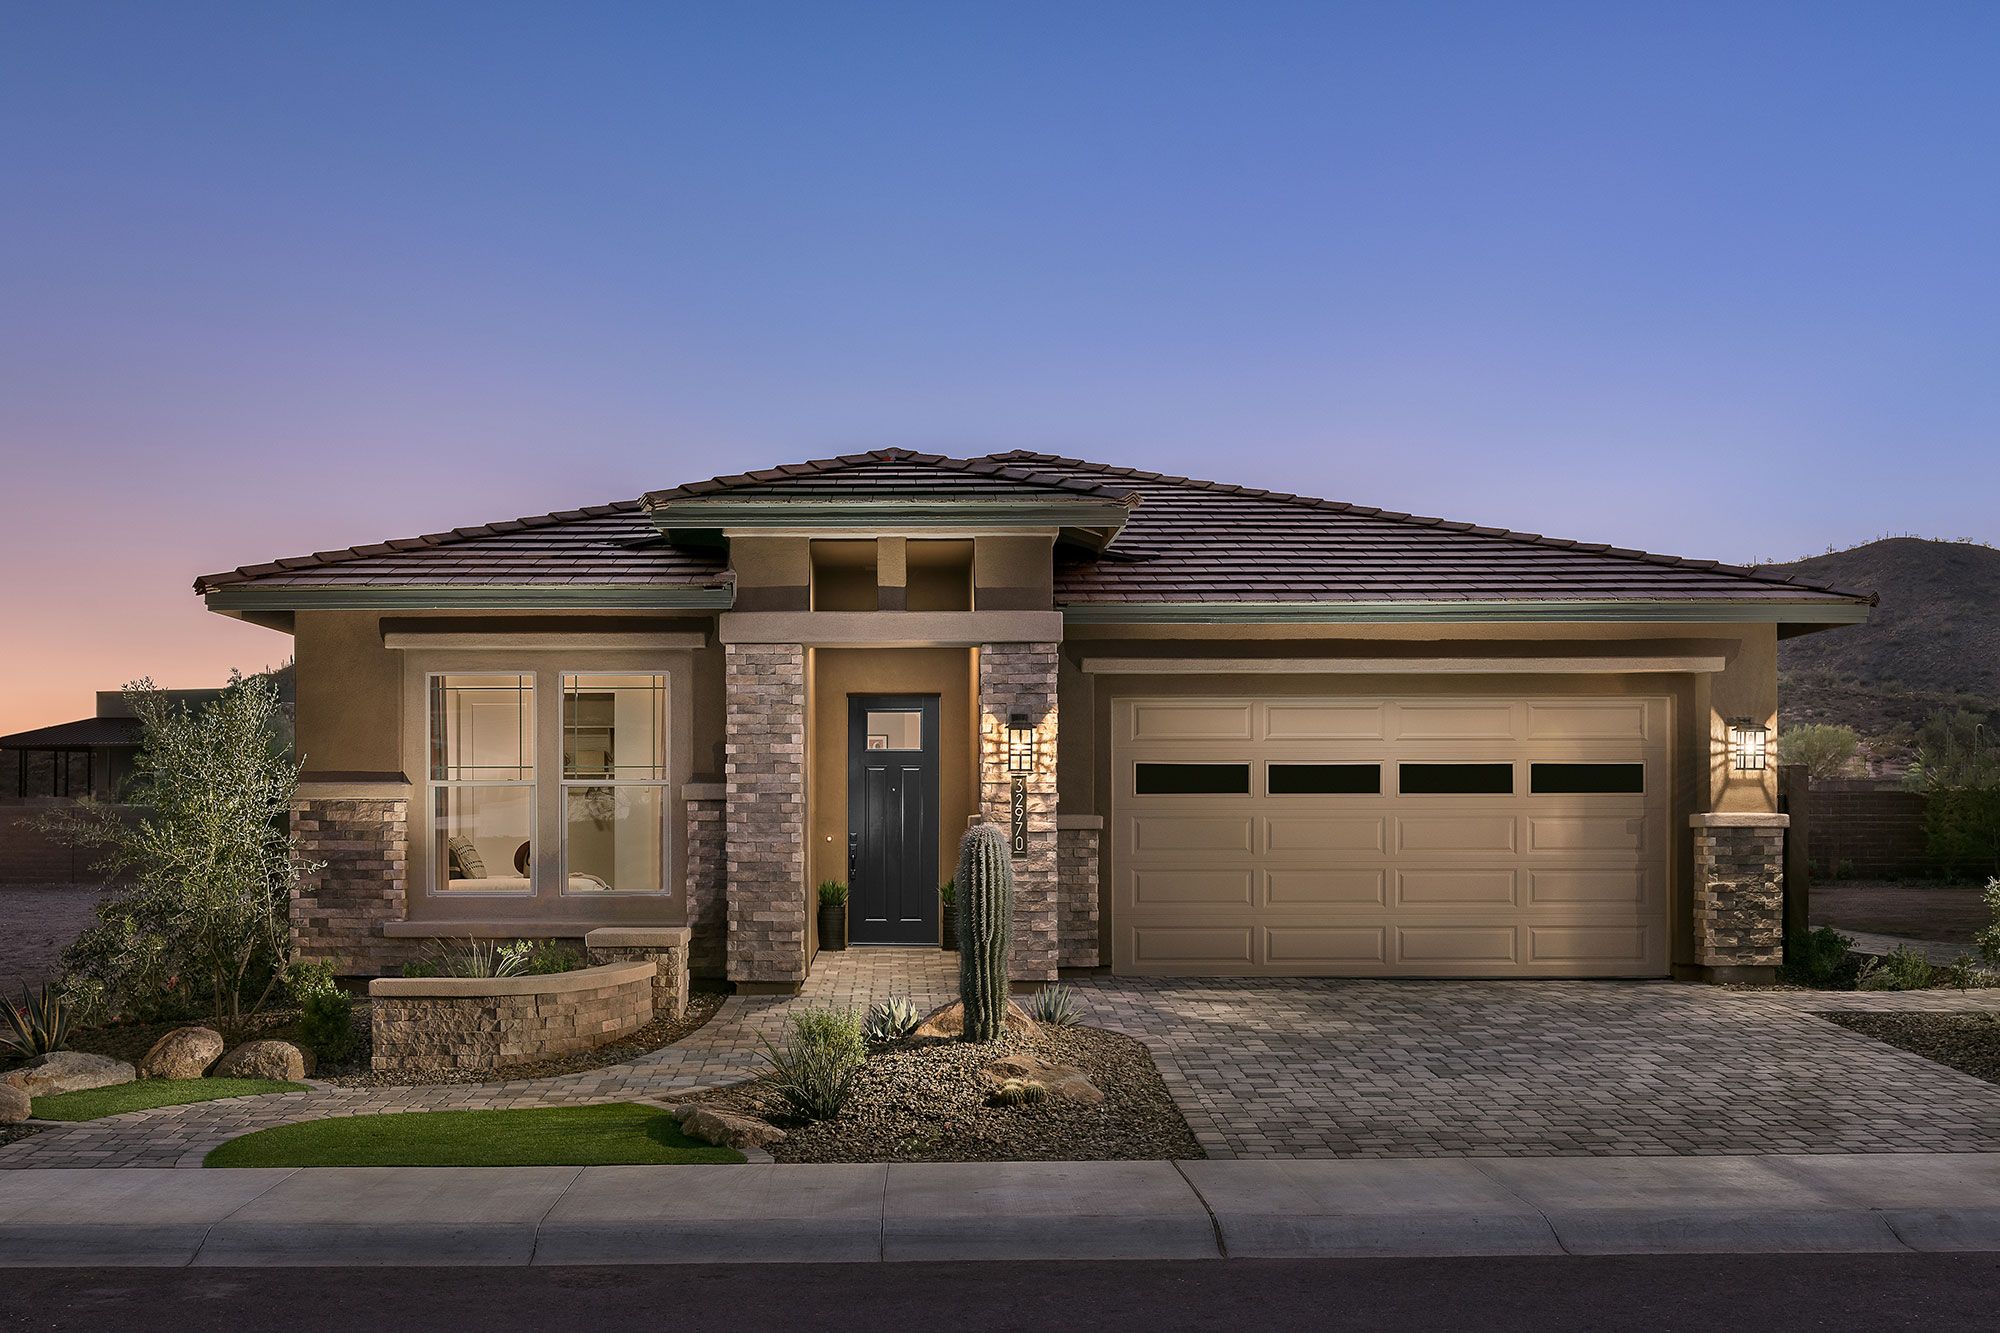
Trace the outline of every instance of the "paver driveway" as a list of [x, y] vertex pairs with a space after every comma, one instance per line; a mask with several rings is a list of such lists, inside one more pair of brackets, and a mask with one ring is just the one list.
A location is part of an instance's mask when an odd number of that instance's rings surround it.
[[[1193, 980], [1153, 981], [1102, 977], [1076, 983], [1087, 1021], [1143, 1039], [1204, 1148], [1214, 1157], [1493, 1156], [2000, 1150], [2000, 1089], [1815, 1018], [1814, 1009], [2000, 1009], [2000, 991], [1859, 995], [1733, 991], [1666, 983]], [[899, 994], [927, 1007], [956, 993], [955, 956], [932, 950], [855, 949], [819, 956], [804, 994], [795, 1000], [732, 996], [712, 1021], [680, 1043], [623, 1064], [560, 1078], [417, 1088], [330, 1088], [143, 1112], [50, 1130], [0, 1149], [0, 1167], [141, 1165], [194, 1167], [212, 1146], [249, 1130], [296, 1120], [374, 1112], [549, 1105], [672, 1096], [753, 1076], [761, 1041], [781, 1035], [792, 1009], [804, 1004], [857, 1008]]]
[[1200, 1143], [1214, 1157], [1496, 1156], [2000, 1150], [2000, 1088], [1820, 1020], [1814, 1009], [1997, 1009], [2000, 992], [1873, 994], [1733, 991], [1675, 983], [1178, 980], [1103, 979], [1084, 983], [1092, 1021], [1145, 1039]]

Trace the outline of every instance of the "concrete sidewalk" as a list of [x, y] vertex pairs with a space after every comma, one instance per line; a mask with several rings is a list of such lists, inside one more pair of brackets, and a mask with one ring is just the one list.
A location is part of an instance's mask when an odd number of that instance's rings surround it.
[[1845, 1156], [808, 1165], [471, 1169], [375, 1168], [299, 1170], [43, 1170], [0, 1173], [0, 1266], [476, 1265], [1825, 1252], [2000, 1251], [2000, 1154], [1874, 1154]]

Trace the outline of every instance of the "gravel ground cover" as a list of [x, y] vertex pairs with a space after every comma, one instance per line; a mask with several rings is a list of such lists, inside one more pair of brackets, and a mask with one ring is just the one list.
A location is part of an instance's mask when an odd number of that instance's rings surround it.
[[1834, 1012], [1822, 1016], [1849, 1029], [1987, 1081], [2000, 1085], [2000, 1013], [1911, 1013], [1899, 1014]]
[[[695, 1099], [714, 1107], [760, 1115], [786, 1131], [788, 1137], [770, 1150], [778, 1161], [816, 1163], [1035, 1160], [1146, 1160], [1198, 1158], [1204, 1156], [1143, 1045], [1130, 1038], [1095, 1028], [1045, 1028], [1032, 1038], [1005, 1037], [990, 1044], [949, 1041], [902, 1042], [873, 1051], [859, 1077], [852, 1101], [838, 1118], [821, 1122], [802, 1121], [786, 1111], [766, 1078]], [[1079, 1068], [1106, 1096], [1102, 1104], [1086, 1105], [1054, 1098], [1017, 1108], [991, 1106], [976, 1073], [1003, 1055], [1020, 1053]]]

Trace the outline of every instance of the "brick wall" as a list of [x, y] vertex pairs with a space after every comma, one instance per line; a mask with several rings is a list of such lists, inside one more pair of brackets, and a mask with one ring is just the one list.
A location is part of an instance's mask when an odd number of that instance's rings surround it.
[[686, 797], [686, 860], [684, 884], [690, 932], [689, 967], [693, 975], [717, 979], [726, 977], [728, 922], [725, 804], [719, 789], [716, 794]]
[[805, 649], [799, 645], [729, 644], [726, 649], [726, 830], [728, 978], [739, 983], [782, 985], [800, 983], [806, 975], [805, 820]]
[[1011, 972], [1014, 980], [1055, 980], [1060, 957], [1056, 761], [1058, 737], [1057, 675], [1059, 647], [1053, 643], [983, 644], [979, 653], [981, 817], [1005, 830], [1010, 826], [1010, 781], [1006, 757], [1006, 728], [1011, 714], [1024, 713], [1037, 727], [1036, 770], [1027, 778], [1028, 852], [1013, 858], [1016, 898]]
[[1807, 833], [1812, 867], [1816, 875], [1831, 877], [1894, 878], [1934, 874], [1927, 852], [1923, 824], [1928, 799], [1921, 793], [1904, 790], [1894, 781], [1849, 779], [1812, 783]]
[[304, 877], [292, 895], [290, 911], [293, 948], [298, 959], [330, 963], [341, 975], [379, 975], [398, 967], [418, 952], [418, 941], [384, 939], [378, 932], [379, 923], [405, 918], [408, 802], [402, 799], [298, 799], [294, 802], [292, 824], [302, 860], [326, 864]]
[[1726, 969], [1775, 967], [1783, 961], [1784, 882], [1783, 877], [1784, 822], [1781, 815], [1753, 825], [1737, 824], [1727, 815], [1694, 816], [1694, 928], [1695, 960], [1700, 967]]
[[1094, 967], [1100, 964], [1099, 901], [1100, 832], [1098, 828], [1062, 828], [1058, 834], [1057, 849], [1059, 892], [1059, 962], [1062, 967]]
[[409, 1072], [438, 1069], [488, 1069], [591, 1049], [621, 1037], [653, 1020], [655, 975], [651, 963], [621, 963], [551, 976], [489, 980], [449, 979], [392, 979], [370, 983], [374, 1071]]

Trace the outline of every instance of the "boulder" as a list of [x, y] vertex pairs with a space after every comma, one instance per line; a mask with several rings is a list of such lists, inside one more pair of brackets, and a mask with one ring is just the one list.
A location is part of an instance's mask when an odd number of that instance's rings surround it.
[[137, 1066], [138, 1076], [143, 1079], [187, 1080], [200, 1078], [224, 1054], [225, 1044], [220, 1034], [207, 1027], [191, 1026], [174, 1029], [164, 1035], [150, 1047]]
[[[964, 1028], [963, 1005], [961, 1001], [954, 1001], [937, 1008], [927, 1014], [911, 1035], [916, 1038], [943, 1039], [957, 1039], [962, 1035]], [[1030, 1037], [1038, 1034], [1039, 1026], [1018, 1004], [1009, 999], [1003, 1024], [1004, 1030], [1009, 1034], [1020, 1037]]]
[[1032, 1055], [1014, 1054], [996, 1060], [979, 1071], [977, 1078], [989, 1093], [996, 1093], [1010, 1083], [1037, 1083], [1046, 1088], [1049, 1097], [1089, 1105], [1101, 1103], [1105, 1096], [1080, 1069], [1070, 1065], [1045, 1062]]
[[0, 1084], [0, 1124], [14, 1124], [29, 1118], [32, 1112], [31, 1099], [26, 1093], [10, 1085]]
[[137, 1076], [131, 1063], [100, 1055], [68, 1051], [59, 1051], [38, 1057], [26, 1065], [0, 1077], [0, 1082], [12, 1086], [32, 1098], [132, 1082]]
[[242, 1043], [224, 1055], [211, 1071], [212, 1077], [288, 1081], [298, 1081], [308, 1076], [315, 1066], [310, 1052], [290, 1042], [265, 1039]]
[[683, 1133], [696, 1140], [714, 1145], [740, 1149], [748, 1147], [765, 1148], [786, 1138], [785, 1132], [761, 1119], [698, 1105], [686, 1105], [675, 1111]]

